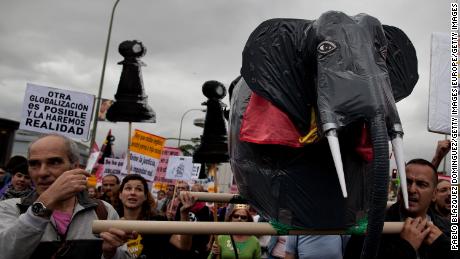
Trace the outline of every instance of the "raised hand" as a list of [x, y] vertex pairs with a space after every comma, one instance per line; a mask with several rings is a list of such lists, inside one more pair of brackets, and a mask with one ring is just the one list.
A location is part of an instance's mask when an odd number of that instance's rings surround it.
[[180, 210], [181, 216], [181, 221], [185, 221], [188, 220], [188, 214], [191, 209], [195, 204], [196, 202], [196, 198], [189, 194], [191, 193], [187, 192], [184, 192], [183, 195], [181, 191], [181, 195], [179, 195], [182, 206]]
[[429, 233], [431, 229], [427, 227], [427, 219], [423, 219], [420, 217], [415, 218], [415, 219], [408, 217], [405, 221], [403, 227], [403, 228], [400, 234], [400, 237], [405, 240], [408, 241], [415, 250], [418, 250], [422, 243]]
[[129, 233], [127, 233], [124, 231], [119, 229], [113, 228], [109, 228], [107, 232], [104, 232], [100, 233], [100, 236], [103, 240], [102, 249], [104, 257], [105, 258], [109, 259], [113, 257], [115, 255], [117, 248], [127, 242], [127, 240], [137, 238], [137, 232], [133, 231]]
[[67, 200], [72, 197], [86, 188], [87, 184], [87, 178], [91, 175], [82, 169], [73, 169], [63, 173], [41, 194], [38, 200], [44, 203], [47, 208], [52, 210], [61, 206], [60, 202]]
[[211, 249], [211, 253], [215, 256], [220, 256], [220, 252], [221, 253], [219, 245], [215, 242], [214, 242]]
[[428, 222], [428, 229], [430, 230], [424, 241], [424, 243], [429, 244], [427, 245], [432, 245], [433, 243], [437, 238], [443, 234], [443, 233], [437, 226], [432, 223], [434, 222]]

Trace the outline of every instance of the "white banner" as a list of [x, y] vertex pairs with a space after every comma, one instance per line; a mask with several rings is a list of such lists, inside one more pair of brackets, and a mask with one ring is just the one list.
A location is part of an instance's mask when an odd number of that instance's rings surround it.
[[36, 85], [28, 83], [25, 94], [20, 125], [21, 129], [44, 133], [57, 133], [71, 138], [88, 140], [90, 124], [93, 111], [94, 100], [94, 96], [89, 94]]
[[450, 54], [450, 35], [447, 33], [432, 33], [431, 52], [431, 69], [430, 80], [429, 103], [428, 126], [428, 131], [446, 134], [450, 134]]
[[[142, 175], [146, 180], [152, 182], [155, 176], [156, 169], [159, 163], [159, 159], [158, 159], [151, 157], [135, 152], [130, 151], [130, 173], [134, 173]], [[127, 159], [124, 159], [124, 163], [122, 171], [122, 174], [127, 174]]]
[[125, 159], [109, 158], [105, 158], [104, 160], [104, 164], [103, 177], [109, 174], [111, 174], [115, 175], [119, 178], [120, 182], [124, 177], [126, 175], [122, 175], [122, 171]]
[[193, 168], [192, 172], [191, 177], [192, 180], [196, 180], [199, 179], [199, 175], [201, 167], [201, 163], [193, 163]]
[[168, 179], [182, 180], [187, 181], [191, 179], [192, 172], [193, 168], [192, 157], [182, 156], [170, 156], [169, 158], [168, 165], [165, 178]]

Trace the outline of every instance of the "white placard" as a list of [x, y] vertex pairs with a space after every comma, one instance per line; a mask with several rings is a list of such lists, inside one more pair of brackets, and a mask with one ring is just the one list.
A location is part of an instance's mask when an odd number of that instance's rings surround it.
[[191, 176], [193, 168], [192, 157], [182, 156], [170, 156], [169, 158], [168, 165], [165, 178], [168, 179], [182, 180], [187, 181], [191, 179]]
[[59, 89], [36, 85], [28, 83], [25, 94], [20, 125], [20, 129], [28, 130], [43, 133], [57, 133], [71, 138], [88, 140], [90, 124], [93, 111], [94, 101], [94, 95], [78, 92]]
[[[134, 173], [142, 175], [146, 180], [152, 182], [155, 176], [156, 169], [159, 163], [159, 159], [158, 159], [151, 157], [135, 152], [130, 151], [130, 156], [130, 173]], [[127, 174], [127, 159], [124, 159], [124, 164], [122, 170], [122, 174]]]
[[201, 163], [193, 163], [193, 168], [192, 172], [191, 177], [192, 180], [196, 180], [199, 179], [199, 175], [201, 167]]
[[103, 177], [109, 174], [116, 175], [120, 180], [121, 181], [123, 179], [124, 175], [122, 175], [122, 170], [124, 163], [125, 159], [109, 158], [105, 158], [104, 160], [104, 164]]
[[431, 68], [430, 81], [429, 102], [428, 125], [428, 131], [446, 134], [450, 134], [450, 80], [450, 35], [447, 33], [432, 33], [431, 52]]

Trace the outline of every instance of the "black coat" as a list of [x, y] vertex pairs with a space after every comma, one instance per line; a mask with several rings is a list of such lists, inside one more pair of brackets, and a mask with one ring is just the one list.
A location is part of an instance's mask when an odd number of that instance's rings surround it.
[[[143, 249], [141, 253], [138, 258], [143, 259], [155, 258], [156, 259], [172, 259], [176, 258], [176, 249], [170, 242], [171, 235], [165, 234], [152, 235], [148, 235], [142, 234], [142, 238], [141, 243], [143, 245]], [[167, 221], [166, 217], [157, 215], [149, 219], [145, 219], [143, 220], [160, 221]]]
[[[437, 259], [441, 258], [445, 259], [452, 258], [458, 258], [457, 251], [450, 251], [450, 224], [430, 209], [429, 209], [427, 214], [431, 217], [431, 221], [444, 233], [434, 241], [432, 245], [422, 244], [418, 251], [419, 259]], [[382, 235], [379, 249], [378, 258], [393, 259], [397, 259], [401, 258], [408, 259], [417, 259], [417, 251], [413, 248], [409, 242], [401, 238], [399, 234], [389, 234], [387, 235]], [[363, 236], [352, 236], [347, 246], [344, 258], [359, 258], [361, 251], [364, 238]], [[388, 209], [385, 217], [385, 221], [398, 222], [404, 221], [405, 217], [400, 209], [400, 204], [398, 201]]]

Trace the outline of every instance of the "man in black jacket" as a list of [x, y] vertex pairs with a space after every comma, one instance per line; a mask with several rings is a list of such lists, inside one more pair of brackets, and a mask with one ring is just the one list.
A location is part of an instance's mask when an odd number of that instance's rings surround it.
[[[431, 211], [430, 204], [435, 198], [437, 182], [437, 177], [436, 170], [431, 163], [423, 159], [413, 159], [406, 164], [406, 173], [409, 203], [409, 209], [404, 208], [401, 196], [398, 201], [387, 210], [385, 221], [404, 221], [403, 229], [400, 234], [382, 235], [378, 258], [418, 258], [422, 259], [435, 258], [458, 258], [450, 249], [450, 228], [449, 223]], [[362, 244], [362, 237], [353, 236], [348, 244], [345, 256], [345, 258], [359, 258]]]

